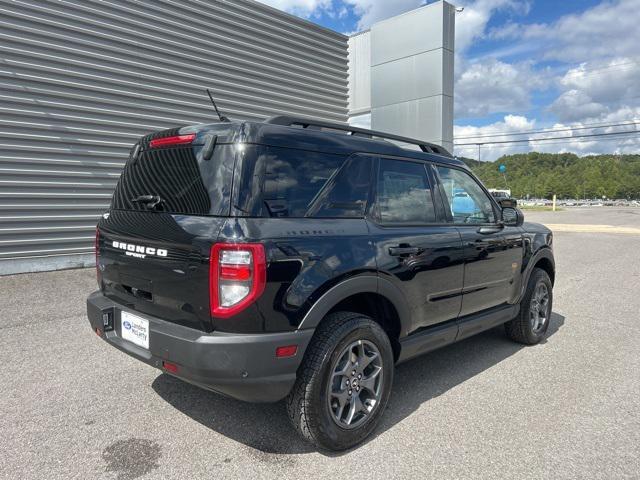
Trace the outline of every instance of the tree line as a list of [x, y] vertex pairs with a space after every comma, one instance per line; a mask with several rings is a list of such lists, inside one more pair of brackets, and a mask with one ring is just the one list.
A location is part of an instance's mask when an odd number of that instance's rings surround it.
[[[570, 153], [554, 154], [531, 152], [524, 154], [517, 154], [504, 156], [492, 162], [480, 162], [466, 158], [461, 158], [474, 172], [488, 188], [510, 189], [514, 198], [550, 198], [555, 194], [560, 198], [600, 198], [604, 196], [611, 199], [640, 199], [640, 155], [600, 155], [580, 157]], [[501, 164], [507, 168], [504, 174], [499, 171]]]

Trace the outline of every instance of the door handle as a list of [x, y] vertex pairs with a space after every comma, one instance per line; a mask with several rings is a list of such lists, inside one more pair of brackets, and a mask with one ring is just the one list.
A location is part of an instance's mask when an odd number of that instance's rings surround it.
[[389, 247], [389, 254], [393, 256], [400, 256], [417, 255], [423, 252], [425, 250], [419, 247], [403, 246], [399, 246], [395, 247]]
[[485, 235], [501, 232], [504, 228], [504, 225], [498, 224], [499, 225], [486, 226], [482, 226], [478, 228], [477, 233]]

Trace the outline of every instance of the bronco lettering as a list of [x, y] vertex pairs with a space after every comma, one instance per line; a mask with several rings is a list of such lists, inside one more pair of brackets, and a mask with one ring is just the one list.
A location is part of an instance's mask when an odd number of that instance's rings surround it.
[[169, 252], [165, 249], [157, 249], [153, 247], [147, 247], [139, 245], [124, 243], [126, 242], [113, 241], [112, 244], [113, 247], [125, 251], [125, 254], [139, 258], [144, 258], [148, 255], [153, 255], [161, 257], [167, 257]]

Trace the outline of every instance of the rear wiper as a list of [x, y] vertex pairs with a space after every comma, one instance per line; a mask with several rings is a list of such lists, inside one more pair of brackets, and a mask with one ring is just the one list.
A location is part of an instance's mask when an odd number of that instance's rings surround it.
[[160, 196], [156, 195], [141, 195], [131, 199], [131, 203], [139, 203], [145, 205], [149, 209], [155, 210], [158, 206], [164, 203]]

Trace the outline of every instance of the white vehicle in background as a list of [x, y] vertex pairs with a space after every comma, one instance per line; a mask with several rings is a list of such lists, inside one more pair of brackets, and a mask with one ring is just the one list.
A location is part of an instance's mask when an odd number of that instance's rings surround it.
[[517, 205], [517, 201], [511, 197], [511, 189], [488, 189], [490, 193], [495, 199], [502, 207], [510, 207], [515, 208]]
[[509, 189], [488, 189], [489, 193], [497, 200], [503, 199], [507, 199], [511, 198], [511, 190]]

